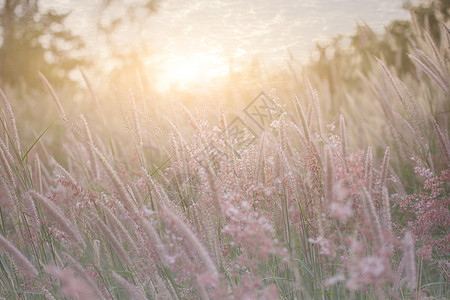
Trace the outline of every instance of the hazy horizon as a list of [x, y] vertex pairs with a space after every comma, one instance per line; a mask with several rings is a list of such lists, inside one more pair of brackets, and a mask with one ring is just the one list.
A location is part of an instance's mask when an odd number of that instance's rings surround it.
[[[166, 87], [171, 83], [178, 83], [182, 84], [197, 81], [203, 81], [228, 74], [230, 60], [237, 63], [248, 61], [256, 57], [269, 66], [282, 65], [288, 58], [288, 49], [301, 64], [307, 61], [317, 42], [324, 43], [339, 34], [348, 35], [353, 32], [357, 23], [366, 23], [377, 32], [381, 32], [385, 25], [396, 19], [408, 19], [409, 13], [402, 9], [403, 0], [387, 1], [327, 1], [321, 0], [297, 1], [287, 0], [254, 2], [250, 1], [189, 1], [168, 0], [160, 2], [157, 12], [148, 18], [144, 18], [127, 27], [122, 27], [120, 32], [113, 37], [115, 45], [122, 50], [141, 47], [143, 41], [149, 52], [144, 60], [146, 67], [158, 68], [157, 85]], [[87, 51], [91, 57], [102, 59], [108, 56], [108, 51], [105, 47], [105, 37], [97, 32], [95, 26], [98, 19], [102, 2], [70, 1], [43, 1], [42, 8], [54, 8], [60, 11], [72, 11], [66, 23], [71, 30], [86, 39]], [[123, 3], [113, 2], [101, 16], [104, 23], [109, 18], [121, 17], [124, 13]]]

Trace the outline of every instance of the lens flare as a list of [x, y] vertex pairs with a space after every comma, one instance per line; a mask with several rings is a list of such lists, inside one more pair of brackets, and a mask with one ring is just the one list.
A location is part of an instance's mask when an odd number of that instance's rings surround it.
[[214, 53], [202, 53], [204, 54], [186, 55], [172, 55], [161, 63], [160, 70], [156, 76], [156, 81], [157, 89], [164, 91], [174, 87], [182, 89], [209, 82], [215, 79], [226, 76], [228, 73], [228, 61], [226, 58]]

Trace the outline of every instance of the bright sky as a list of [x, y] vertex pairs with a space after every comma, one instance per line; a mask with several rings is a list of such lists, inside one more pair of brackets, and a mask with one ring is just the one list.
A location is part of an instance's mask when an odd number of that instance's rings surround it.
[[[228, 74], [228, 60], [250, 60], [256, 55], [267, 64], [274, 64], [286, 62], [288, 48], [299, 61], [306, 62], [317, 41], [324, 41], [337, 34], [351, 34], [355, 27], [356, 22], [365, 22], [379, 33], [386, 24], [395, 19], [405, 19], [409, 17], [408, 13], [402, 9], [402, 0], [263, 0], [162, 0], [158, 12], [145, 21], [140, 22], [133, 28], [128, 28], [119, 35], [116, 42], [124, 47], [145, 41], [152, 54], [145, 62], [150, 65], [158, 64], [163, 71], [159, 74], [160, 87], [176, 82], [205, 79]], [[73, 1], [61, 0], [57, 1], [45, 0], [44, 7], [52, 7], [73, 12], [69, 20], [69, 26], [77, 33], [87, 37], [90, 50], [94, 56], [106, 55], [102, 42], [94, 28], [102, 1], [85, 0]], [[124, 14], [124, 3], [140, 2], [138, 0], [113, 2], [106, 15], [120, 16]]]

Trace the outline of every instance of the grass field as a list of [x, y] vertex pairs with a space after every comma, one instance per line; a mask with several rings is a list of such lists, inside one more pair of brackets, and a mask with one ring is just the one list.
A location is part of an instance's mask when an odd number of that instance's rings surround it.
[[449, 207], [450, 151], [448, 114], [450, 106], [449, 28], [442, 25], [440, 47], [423, 30], [409, 58], [416, 66], [416, 75], [399, 78], [395, 67], [387, 67], [382, 58], [371, 58], [371, 72], [359, 74], [357, 81], [347, 85], [342, 78], [345, 66], [335, 72], [333, 92], [317, 75], [291, 77], [288, 82], [295, 88], [259, 89], [240, 94], [231, 88], [221, 96], [234, 106], [220, 108], [204, 99], [199, 110], [192, 102], [179, 103], [170, 95], [150, 99], [143, 88], [127, 92], [98, 93], [85, 73], [86, 91], [80, 91], [83, 105], [78, 105], [70, 93], [53, 89], [43, 74], [39, 75], [49, 93], [20, 93], [8, 89], [1, 93], [0, 174], [0, 298], [14, 299], [385, 299], [445, 299], [449, 297]]

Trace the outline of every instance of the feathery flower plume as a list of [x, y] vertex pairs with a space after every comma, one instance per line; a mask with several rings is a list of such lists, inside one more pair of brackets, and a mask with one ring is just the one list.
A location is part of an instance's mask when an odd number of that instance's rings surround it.
[[11, 156], [9, 160], [8, 158], [8, 154], [10, 155], [6, 146], [0, 136], [0, 165], [4, 171], [2, 172], [0, 171], [8, 182], [8, 184], [15, 188], [16, 184], [16, 183], [14, 179], [14, 175], [10, 166], [10, 162], [12, 161], [12, 157]]
[[300, 129], [294, 122], [290, 122], [291, 127], [294, 129], [300, 139], [300, 142], [304, 145], [302, 146], [306, 145], [307, 142], [305, 137], [304, 134]]
[[[134, 254], [140, 253], [139, 252], [138, 247], [132, 238], [127, 230], [122, 223], [110, 209], [105, 205], [101, 202], [99, 202], [99, 203], [103, 210], [107, 218], [118, 231], [118, 234], [123, 238], [124, 238], [129, 247], [131, 247]], [[102, 195], [103, 197], [107, 197], [103, 194]]]
[[34, 266], [12, 243], [0, 234], [0, 248], [4, 250], [14, 261], [19, 268], [23, 271], [29, 275], [34, 276], [36, 276], [38, 273], [37, 269]]
[[47, 212], [47, 216], [57, 223], [69, 236], [69, 237], [74, 239], [83, 250], [86, 246], [83, 238], [70, 220], [66, 218], [59, 208], [46, 197], [39, 193], [35, 191], [30, 191], [31, 195], [36, 199], [45, 210]]
[[376, 62], [382, 71], [385, 77], [394, 90], [396, 95], [400, 101], [406, 112], [410, 121], [413, 122], [414, 130], [420, 141], [423, 141], [422, 129], [423, 119], [418, 109], [414, 99], [407, 89], [405, 85], [400, 81], [396, 82], [389, 70], [383, 62], [379, 58], [375, 57]]
[[77, 182], [69, 172], [57, 162], [55, 158], [51, 157], [51, 162], [54, 166], [55, 170], [54, 170], [57, 176], [61, 176], [62, 177], [66, 180], [70, 182], [73, 186], [79, 186], [78, 182]]
[[281, 114], [281, 115], [278, 121], [279, 125], [278, 128], [279, 138], [279, 142], [281, 149], [282, 152], [286, 154], [287, 154], [288, 146], [287, 138], [285, 129], [286, 125], [284, 114]]
[[160, 206], [169, 201], [168, 195], [167, 195], [166, 191], [162, 188], [160, 184], [156, 183], [144, 167], [142, 169], [148, 182], [155, 192], [157, 196], [158, 201], [154, 201], [155, 206], [155, 210], [158, 211]]
[[67, 296], [74, 299], [93, 300], [97, 300], [96, 294], [84, 280], [78, 276], [75, 276], [75, 274], [71, 268], [60, 269], [55, 266], [46, 266], [45, 271], [49, 274], [57, 278], [61, 281], [62, 285], [61, 291]]
[[387, 146], [386, 149], [383, 160], [381, 169], [380, 180], [380, 188], [386, 187], [388, 174], [389, 170], [390, 151], [390, 150], [389, 146], [388, 148]]
[[450, 148], [448, 145], [448, 143], [444, 137], [440, 128], [435, 119], [432, 116], [431, 120], [432, 120], [433, 127], [435, 134], [437, 137], [438, 144], [440, 149], [442, 153], [447, 167], [450, 168]]
[[204, 247], [200, 242], [188, 225], [181, 220], [179, 216], [169, 210], [168, 208], [164, 207], [162, 210], [162, 212], [167, 218], [170, 223], [172, 223], [176, 231], [184, 237], [186, 241], [186, 245], [193, 254], [197, 254], [200, 258], [212, 276], [214, 276], [218, 281], [218, 274], [217, 269], [206, 249]]
[[415, 256], [414, 243], [413, 237], [410, 231], [405, 233], [404, 238], [402, 242], [404, 252], [405, 264], [405, 269], [407, 284], [410, 291], [414, 291], [417, 286], [417, 280]]
[[394, 119], [394, 123], [397, 128], [398, 133], [403, 139], [407, 139], [402, 143], [405, 143], [409, 147], [414, 146], [419, 149], [420, 149], [420, 142], [417, 138], [416, 133], [414, 129], [412, 124], [405, 119], [398, 113], [394, 111], [392, 114]]
[[388, 232], [392, 232], [392, 222], [391, 218], [390, 201], [388, 191], [385, 185], [382, 188], [383, 209], [383, 217], [384, 227]]
[[36, 208], [35, 204], [29, 192], [26, 192], [24, 196], [25, 200], [26, 207], [24, 209], [29, 215], [31, 219], [32, 230], [37, 231], [39, 230], [40, 222], [38, 214]]
[[228, 141], [228, 136], [227, 123], [225, 113], [222, 106], [220, 106], [219, 109], [219, 119], [220, 129], [223, 130]]
[[140, 218], [140, 221], [144, 229], [154, 248], [159, 259], [162, 263], [163, 265], [168, 266], [169, 264], [166, 253], [164, 245], [161, 240], [157, 232], [154, 228], [149, 221], [144, 218]]
[[94, 252], [94, 256], [93, 258], [94, 262], [98, 269], [99, 267], [100, 269], [100, 263], [101, 253], [100, 255], [101, 249], [101, 242], [98, 240], [93, 240], [92, 243], [93, 248]]
[[302, 107], [299, 100], [295, 94], [294, 97], [294, 101], [299, 112], [302, 125], [305, 137], [308, 143], [310, 140], [310, 135], [309, 130]]
[[395, 191], [400, 197], [405, 197], [407, 193], [406, 192], [404, 187], [399, 176], [396, 173], [392, 167], [393, 166], [389, 166], [389, 172], [391, 176], [393, 179], [392, 184]]
[[334, 195], [333, 188], [334, 185], [335, 173], [333, 155], [331, 150], [330, 147], [327, 147], [325, 152], [326, 158], [326, 166], [324, 182], [325, 187], [324, 191], [325, 195], [325, 199], [327, 203], [329, 203], [333, 202]]
[[127, 254], [124, 249], [111, 231], [103, 222], [100, 218], [95, 215], [92, 215], [93, 220], [93, 224], [102, 232], [106, 239], [111, 245], [112, 246], [119, 257], [126, 265], [130, 266], [132, 265], [130, 260]]
[[100, 170], [99, 170], [97, 158], [94, 152], [94, 143], [88, 124], [84, 115], [81, 115], [81, 119], [85, 130], [85, 134], [87, 138], [87, 146], [89, 155], [92, 162], [93, 167], [94, 171], [94, 176], [97, 181], [101, 180], [100, 179]]
[[51, 95], [57, 107], [59, 115], [63, 120], [67, 121], [66, 115], [60, 101], [53, 88], [44, 75], [40, 72], [38, 72], [39, 75], [44, 84], [48, 91]]
[[17, 195], [15, 194], [15, 190], [13, 186], [10, 183], [8, 179], [4, 177], [2, 173], [0, 173], [0, 184], [1, 182], [4, 188], [4, 191], [10, 203], [12, 210], [11, 216], [17, 216], [18, 210], [17, 204], [18, 202]]
[[312, 129], [313, 125], [314, 120], [313, 122], [314, 111], [313, 104], [311, 103], [309, 103], [306, 117], [307, 123], [310, 129], [311, 127]]
[[123, 183], [118, 176], [106, 159], [100, 152], [97, 147], [94, 146], [93, 149], [94, 151], [100, 159], [100, 162], [114, 184], [115, 188], [118, 190], [120, 198], [124, 201], [127, 208], [134, 212], [137, 210], [136, 205], [134, 201], [129, 195]]
[[137, 141], [137, 145], [139, 149], [142, 149], [143, 144], [143, 140], [141, 130], [138, 114], [137, 106], [136, 105], [136, 101], [133, 93], [131, 91], [130, 93], [130, 97], [132, 108], [132, 119], [133, 123], [132, 123], [135, 133]]
[[56, 300], [50, 292], [44, 287], [43, 286], [41, 293], [46, 299], [47, 300]]
[[97, 95], [96, 94], [92, 87], [88, 78], [84, 71], [80, 66], [79, 69], [79, 70], [87, 86], [93, 100], [95, 105], [96, 105], [97, 109], [101, 108], [100, 107]]
[[132, 300], [145, 300], [148, 298], [147, 297], [143, 295], [139, 288], [135, 286], [119, 275], [115, 272], [113, 271], [111, 274], [115, 281], [123, 287], [128, 293]]
[[366, 156], [364, 174], [364, 178], [366, 183], [366, 187], [371, 196], [372, 194], [372, 190], [373, 170], [373, 156], [372, 149], [371, 145], [369, 145]]
[[316, 114], [318, 124], [319, 136], [322, 137], [323, 130], [322, 129], [321, 113], [320, 108], [319, 100], [317, 92], [312, 86], [312, 85], [308, 77], [305, 77], [305, 82], [307, 87], [308, 95], [312, 104]]
[[14, 165], [14, 161], [13, 157], [10, 152], [8, 148], [8, 145], [7, 140], [3, 140], [0, 136], [0, 145], [1, 149], [3, 152], [5, 156], [6, 160], [9, 164], [10, 166], [13, 165]]
[[68, 262], [72, 270], [88, 285], [95, 294], [95, 296], [99, 299], [104, 299], [104, 298], [97, 286], [84, 268], [70, 255], [66, 253], [62, 253], [64, 258]]
[[215, 178], [213, 173], [209, 168], [205, 168], [205, 170], [207, 174], [207, 178], [208, 184], [211, 190], [212, 202], [216, 211], [217, 217], [221, 220], [223, 219], [223, 215], [222, 208], [219, 197]]
[[[436, 65], [438, 65], [437, 69], [444, 70], [446, 69], [445, 63], [445, 59], [442, 56], [436, 44], [431, 35], [429, 31], [425, 31], [423, 32], [427, 42], [427, 46], [431, 46], [434, 56], [437, 62]], [[444, 32], [447, 31], [447, 35], [448, 33], [448, 28], [445, 23], [442, 23], [442, 28]], [[446, 44], [448, 45], [450, 44], [450, 40], [448, 37], [446, 40]], [[415, 50], [423, 53], [420, 49], [416, 49]]]
[[36, 179], [35, 177], [36, 183], [35, 181], [34, 185], [37, 185], [39, 194], [40, 192], [41, 194], [43, 190], [42, 179], [41, 165], [40, 160], [38, 155], [36, 153], [35, 162], [35, 169]]
[[16, 147], [19, 154], [21, 157], [20, 141], [13, 111], [9, 102], [6, 96], [0, 88], [0, 97], [6, 109], [6, 116], [9, 121], [9, 129], [13, 131], [12, 132], [13, 139], [16, 145], [14, 146]]
[[345, 167], [347, 172], [349, 171], [347, 161], [347, 153], [348, 141], [347, 130], [344, 116], [342, 113], [340, 116], [340, 128], [341, 146], [342, 156], [343, 158]]
[[264, 182], [264, 171], [265, 173], [264, 167], [265, 159], [264, 154], [264, 150], [266, 134], [264, 131], [261, 136], [258, 154], [258, 158], [256, 174], [256, 180], [258, 183], [261, 179], [262, 182]]
[[187, 177], [189, 173], [187, 160], [185, 156], [181, 155], [184, 153], [185, 154], [190, 153], [190, 151], [189, 147], [186, 142], [179, 130], [171, 120], [165, 116], [164, 118], [171, 128], [172, 132], [169, 135], [171, 136], [171, 140], [173, 144], [173, 148], [175, 152], [176, 156], [177, 159], [179, 163], [183, 168], [183, 179], [184, 181]]
[[[450, 94], [450, 87], [447, 82], [448, 82], [445, 77], [443, 78], [442, 79], [443, 75], [440, 71], [439, 73], [439, 68], [433, 68], [433, 70], [429, 67], [421, 60], [410, 54], [408, 54], [408, 57], [415, 63], [417, 67], [426, 73], [431, 79], [437, 83], [437, 84], [445, 93]], [[423, 60], [424, 54], [419, 54]], [[429, 62], [432, 60], [428, 59], [426, 60]]]
[[378, 215], [377, 215], [375, 206], [371, 195], [367, 190], [366, 188], [363, 188], [363, 195], [364, 207], [367, 214], [369, 218], [371, 224], [374, 229], [380, 245], [384, 245], [384, 240], [382, 234], [382, 230]]

